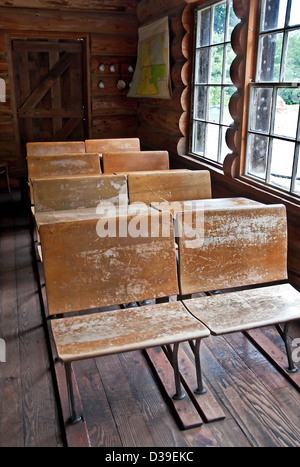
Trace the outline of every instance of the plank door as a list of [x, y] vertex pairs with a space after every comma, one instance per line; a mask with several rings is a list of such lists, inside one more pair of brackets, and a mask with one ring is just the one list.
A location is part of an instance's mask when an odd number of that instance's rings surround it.
[[16, 100], [22, 150], [25, 156], [25, 142], [44, 141], [71, 141], [84, 140], [86, 136], [85, 113], [85, 94], [84, 87], [85, 79], [83, 62], [84, 52], [84, 40], [61, 40], [47, 39], [43, 40], [31, 39], [13, 39], [13, 55], [16, 89]]

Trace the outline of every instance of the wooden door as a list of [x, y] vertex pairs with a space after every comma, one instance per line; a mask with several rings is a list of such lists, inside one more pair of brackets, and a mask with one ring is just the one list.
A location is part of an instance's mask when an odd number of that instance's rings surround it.
[[83, 48], [84, 40], [26, 39], [13, 39], [13, 55], [16, 89], [16, 97], [21, 143], [24, 154], [26, 142], [43, 141], [71, 141], [84, 140], [86, 136], [85, 127], [85, 98], [84, 85], [85, 79], [83, 61], [84, 53]]

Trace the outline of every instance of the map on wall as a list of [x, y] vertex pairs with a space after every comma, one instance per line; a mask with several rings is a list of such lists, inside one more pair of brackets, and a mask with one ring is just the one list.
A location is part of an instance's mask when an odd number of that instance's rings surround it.
[[139, 32], [138, 55], [136, 67], [128, 97], [171, 98], [170, 74], [169, 55], [169, 37], [168, 16], [149, 25], [139, 28]]

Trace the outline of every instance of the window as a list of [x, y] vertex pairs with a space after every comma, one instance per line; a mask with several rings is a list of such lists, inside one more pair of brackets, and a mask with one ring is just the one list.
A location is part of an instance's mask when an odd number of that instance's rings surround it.
[[233, 12], [233, 0], [225, 0], [206, 7], [201, 6], [196, 11], [196, 35], [193, 88], [191, 145], [190, 150], [194, 155], [222, 164], [229, 150], [225, 141], [226, 130], [232, 122], [228, 107], [230, 98], [236, 90], [231, 81], [230, 74], [230, 67], [235, 55], [231, 47], [230, 39], [232, 31], [239, 20]]
[[259, 27], [257, 58], [255, 82], [250, 84], [250, 93], [245, 170], [245, 174], [252, 179], [300, 197], [300, 160], [299, 156], [300, 138], [300, 121], [299, 114], [300, 92], [300, 0], [261, 0]]

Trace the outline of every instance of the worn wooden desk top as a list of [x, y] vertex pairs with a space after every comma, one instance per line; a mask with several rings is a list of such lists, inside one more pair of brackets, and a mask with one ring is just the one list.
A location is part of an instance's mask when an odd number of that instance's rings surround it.
[[154, 208], [162, 212], [170, 212], [175, 219], [177, 213], [186, 210], [205, 210], [213, 208], [226, 208], [236, 206], [255, 205], [259, 205], [263, 204], [247, 198], [239, 197], [233, 198], [223, 198], [203, 199], [199, 200], [177, 201], [162, 203], [153, 202], [150, 204], [152, 208]]
[[66, 222], [71, 222], [90, 219], [97, 219], [103, 217], [107, 217], [119, 215], [131, 215], [138, 214], [141, 212], [146, 213], [154, 209], [145, 205], [145, 206], [142, 205], [138, 207], [135, 205], [117, 206], [113, 207], [111, 206], [105, 207], [103, 204], [103, 207], [83, 208], [67, 210], [43, 212], [35, 213], [35, 218], [38, 228], [42, 225], [53, 223]]

